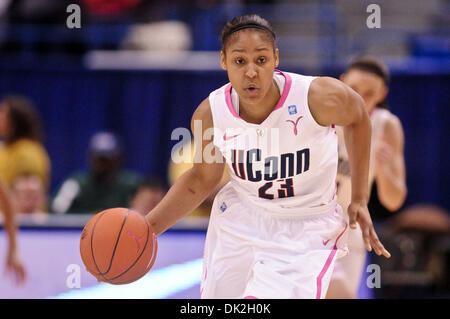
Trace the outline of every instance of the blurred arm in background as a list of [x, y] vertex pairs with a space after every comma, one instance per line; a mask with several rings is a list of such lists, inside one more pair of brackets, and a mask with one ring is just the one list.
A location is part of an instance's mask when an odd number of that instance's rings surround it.
[[15, 220], [15, 212], [13, 203], [8, 189], [4, 183], [0, 180], [0, 207], [1, 211], [4, 215], [4, 227], [8, 235], [9, 240], [7, 261], [6, 264], [6, 271], [10, 271], [14, 273], [16, 280], [17, 284], [24, 282], [26, 278], [26, 272], [23, 264], [19, 256], [17, 246], [17, 231], [16, 233], [17, 228]]
[[402, 126], [400, 120], [393, 114], [385, 124], [383, 134], [378, 142], [375, 146], [375, 163], [376, 179], [378, 190], [378, 194], [380, 201], [385, 207], [391, 211], [396, 211], [402, 206], [406, 198], [407, 192], [404, 152], [404, 135]]

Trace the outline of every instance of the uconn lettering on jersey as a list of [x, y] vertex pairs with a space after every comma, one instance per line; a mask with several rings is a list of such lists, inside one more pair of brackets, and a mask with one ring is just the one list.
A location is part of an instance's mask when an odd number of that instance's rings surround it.
[[[289, 178], [309, 170], [310, 160], [310, 152], [309, 148], [299, 150], [294, 153], [288, 153], [277, 156], [269, 156], [263, 159], [261, 158], [262, 151], [258, 147], [247, 151], [235, 149], [231, 150], [231, 157], [232, 167], [235, 174], [239, 178], [253, 182], [267, 181], [271, 181], [279, 179]], [[262, 161], [264, 165], [264, 169], [263, 171], [255, 169], [254, 170], [253, 163]]]

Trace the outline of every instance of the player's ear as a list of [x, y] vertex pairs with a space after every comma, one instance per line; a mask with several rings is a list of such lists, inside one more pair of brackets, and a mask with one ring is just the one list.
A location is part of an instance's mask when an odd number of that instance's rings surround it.
[[275, 48], [274, 57], [275, 55], [275, 68], [279, 66], [279, 49], [277, 48]]
[[387, 86], [385, 84], [382, 88], [377, 91], [376, 96], [377, 100], [381, 102], [385, 101], [389, 90]]
[[223, 70], [227, 70], [226, 63], [226, 58], [225, 53], [222, 49], [220, 52], [220, 63]]
[[388, 94], [389, 90], [389, 88], [385, 85], [383, 88], [383, 95], [382, 100], [384, 101], [386, 98]]

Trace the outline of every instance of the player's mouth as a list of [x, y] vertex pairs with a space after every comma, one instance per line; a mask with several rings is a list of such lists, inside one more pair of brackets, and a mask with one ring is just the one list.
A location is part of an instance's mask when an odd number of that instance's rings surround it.
[[245, 91], [246, 93], [251, 96], [257, 95], [259, 92], [259, 88], [254, 85], [251, 85], [247, 87], [246, 86]]

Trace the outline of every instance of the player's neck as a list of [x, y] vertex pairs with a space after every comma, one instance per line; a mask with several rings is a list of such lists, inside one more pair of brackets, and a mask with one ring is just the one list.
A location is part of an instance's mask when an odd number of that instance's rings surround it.
[[374, 107], [368, 107], [367, 109], [369, 116], [373, 116], [372, 115], [376, 108], [376, 106], [372, 106]]
[[275, 81], [273, 81], [273, 84], [267, 94], [264, 98], [261, 103], [257, 104], [247, 104], [243, 101], [240, 100], [239, 105], [239, 116], [244, 120], [249, 123], [257, 124], [261, 124], [270, 114], [273, 110], [277, 104], [281, 96], [277, 85]]

